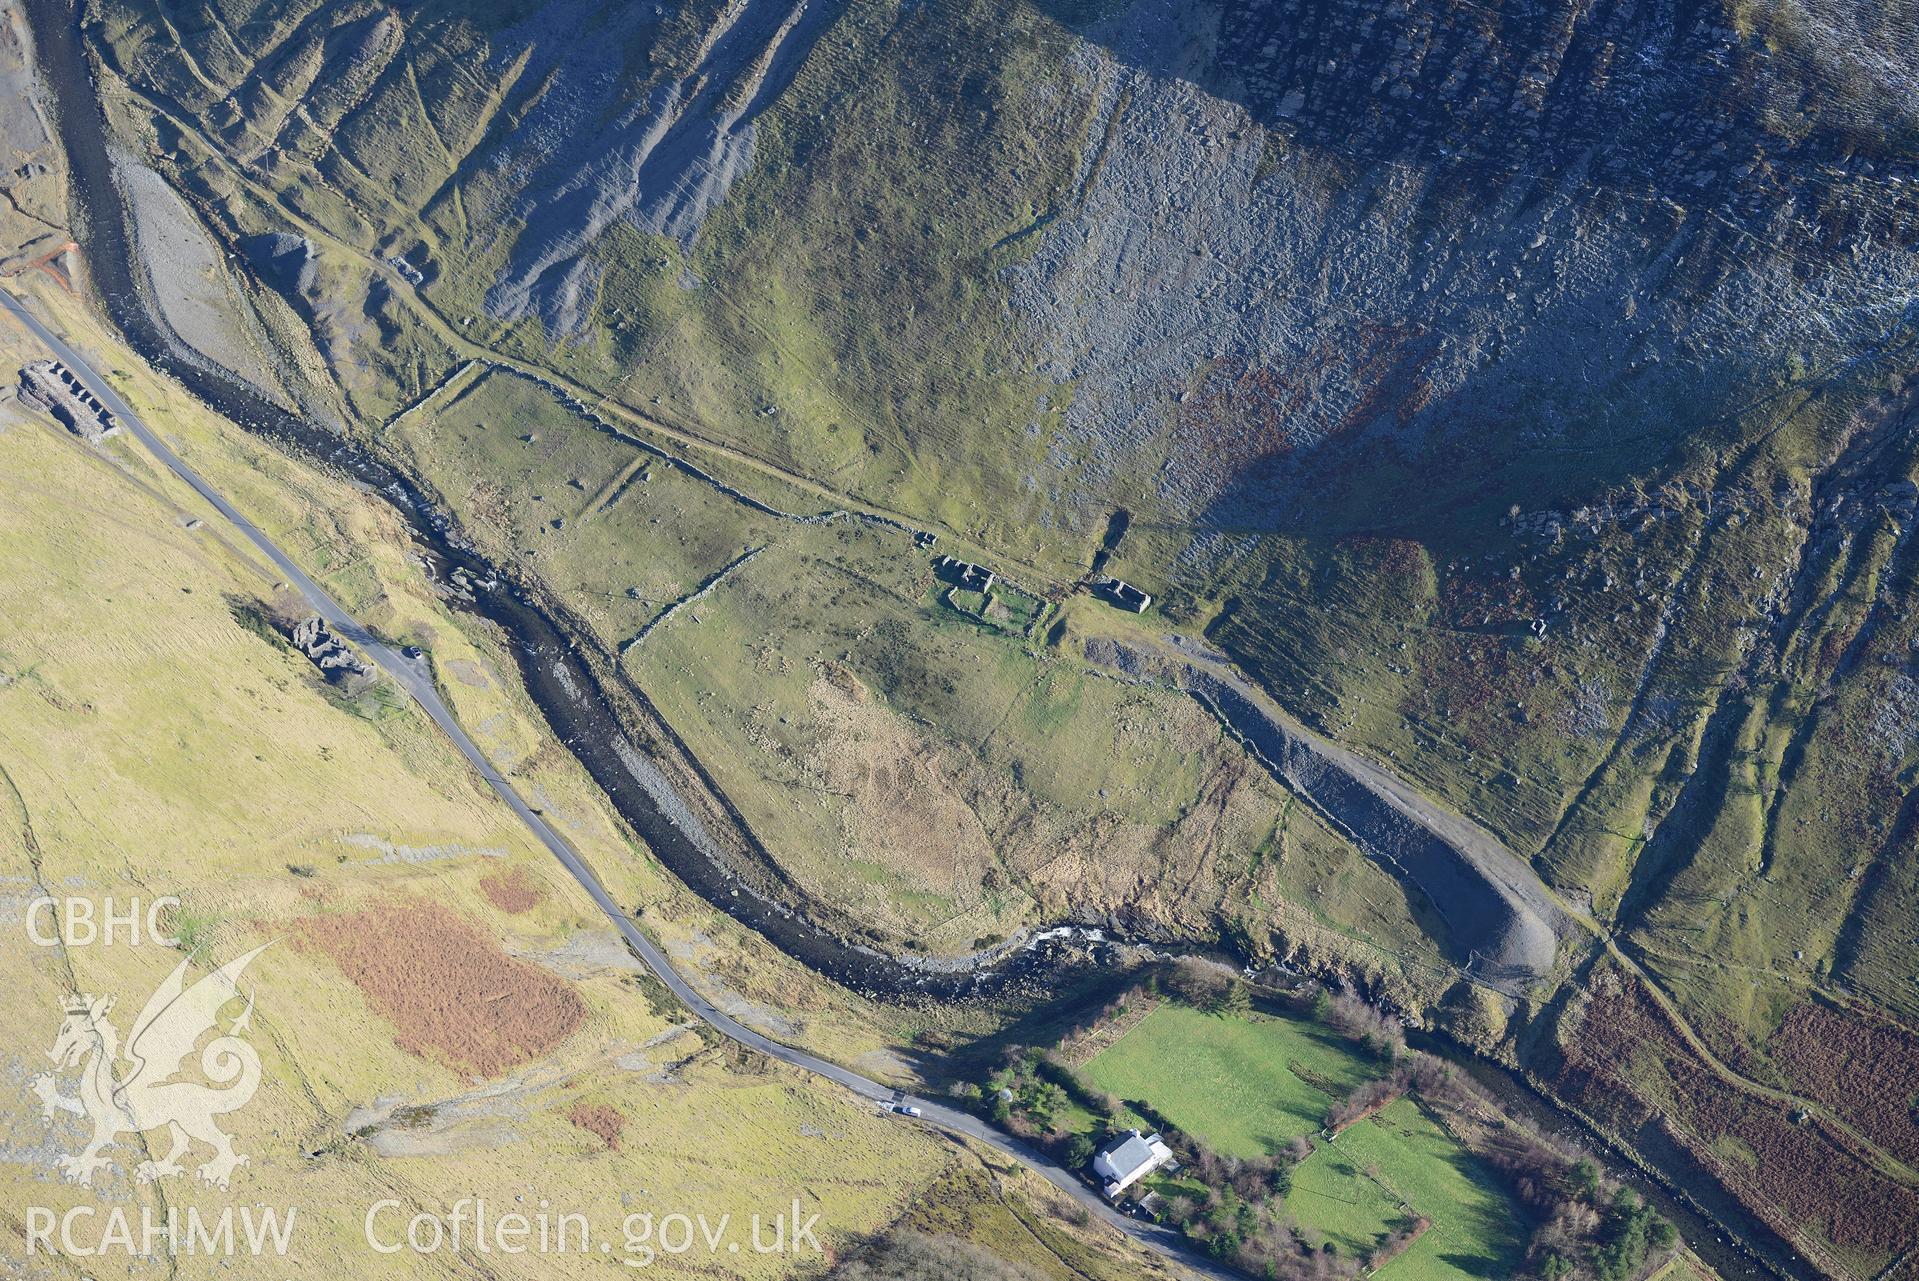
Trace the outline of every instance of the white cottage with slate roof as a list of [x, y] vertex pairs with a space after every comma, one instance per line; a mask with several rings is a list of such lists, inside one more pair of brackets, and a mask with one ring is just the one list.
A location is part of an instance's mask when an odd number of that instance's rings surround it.
[[1108, 1141], [1095, 1155], [1092, 1165], [1095, 1176], [1101, 1181], [1104, 1193], [1110, 1199], [1116, 1199], [1129, 1187], [1154, 1171], [1173, 1163], [1173, 1153], [1157, 1133], [1143, 1135], [1137, 1130], [1131, 1130]]

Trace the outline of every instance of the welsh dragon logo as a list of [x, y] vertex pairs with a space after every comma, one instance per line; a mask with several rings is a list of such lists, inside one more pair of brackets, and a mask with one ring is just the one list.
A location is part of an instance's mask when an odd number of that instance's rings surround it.
[[[64, 1003], [64, 1021], [48, 1055], [62, 1071], [82, 1067], [76, 1096], [59, 1095], [53, 1074], [40, 1074], [29, 1084], [49, 1120], [60, 1110], [91, 1120], [95, 1131], [81, 1155], [61, 1157], [61, 1168], [71, 1181], [90, 1187], [95, 1171], [110, 1162], [101, 1152], [122, 1137], [167, 1128], [172, 1145], [162, 1159], [141, 1161], [134, 1174], [143, 1183], [184, 1173], [181, 1161], [196, 1140], [213, 1148], [213, 1157], [196, 1168], [200, 1179], [225, 1190], [233, 1171], [248, 1162], [215, 1120], [249, 1103], [261, 1081], [261, 1062], [255, 1049], [242, 1038], [251, 1020], [252, 997], [225, 1033], [218, 1032], [221, 1010], [240, 995], [236, 982], [265, 944], [187, 986], [185, 980], [190, 958], [182, 961], [148, 999], [129, 1031], [123, 1054], [117, 1029], [106, 1019], [115, 999], [78, 995]], [[199, 1069], [213, 1085], [178, 1079], [189, 1056], [208, 1032], [218, 1033], [199, 1054]], [[128, 1065], [123, 1075], [115, 1069], [123, 1059]]]

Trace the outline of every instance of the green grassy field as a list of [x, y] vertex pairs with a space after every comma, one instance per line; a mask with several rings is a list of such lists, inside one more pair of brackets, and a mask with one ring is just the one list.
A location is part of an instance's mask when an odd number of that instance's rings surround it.
[[[1300, 1176], [1318, 1161], [1347, 1162], [1367, 1185], [1383, 1185], [1382, 1198], [1391, 1198], [1432, 1220], [1432, 1225], [1412, 1246], [1378, 1273], [1395, 1281], [1447, 1281], [1511, 1276], [1524, 1252], [1523, 1214], [1516, 1201], [1493, 1181], [1489, 1171], [1473, 1158], [1414, 1101], [1404, 1097], [1367, 1120], [1350, 1127], [1300, 1167]], [[1331, 1225], [1352, 1219], [1343, 1206], [1324, 1226], [1297, 1188], [1289, 1203], [1302, 1226], [1337, 1236], [1340, 1229]], [[1326, 1196], [1320, 1197], [1322, 1206], [1337, 1204]], [[1404, 1217], [1395, 1212], [1388, 1221]]]
[[1378, 1182], [1367, 1177], [1353, 1154], [1325, 1145], [1295, 1169], [1292, 1188], [1285, 1205], [1314, 1246], [1330, 1240], [1342, 1254], [1363, 1255], [1407, 1216], [1407, 1211], [1400, 1199]]
[[1086, 1064], [1086, 1075], [1098, 1087], [1128, 1099], [1144, 1100], [1221, 1154], [1245, 1157], [1262, 1156], [1294, 1138], [1320, 1130], [1328, 1105], [1379, 1073], [1379, 1068], [1326, 1029], [1298, 1020], [1264, 1017], [1251, 1021], [1219, 1018], [1170, 1001], [1158, 1007], [1127, 1035]]

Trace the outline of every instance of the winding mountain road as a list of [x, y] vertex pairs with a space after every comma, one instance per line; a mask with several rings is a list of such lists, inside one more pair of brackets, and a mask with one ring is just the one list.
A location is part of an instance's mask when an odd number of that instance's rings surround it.
[[909, 1105], [920, 1109], [920, 1121], [932, 1128], [978, 1141], [1029, 1166], [1110, 1226], [1195, 1273], [1222, 1281], [1244, 1281], [1241, 1277], [1195, 1254], [1173, 1231], [1121, 1215], [1069, 1171], [1031, 1147], [1001, 1133], [973, 1115], [930, 1100], [906, 1095], [828, 1060], [774, 1040], [746, 1026], [717, 1008], [679, 974], [666, 955], [615, 901], [573, 847], [499, 773], [460, 724], [437, 690], [427, 662], [410, 658], [369, 631], [277, 545], [169, 447], [83, 357], [44, 324], [11, 291], [0, 289], [0, 304], [78, 378], [159, 462], [181, 479], [264, 555], [335, 632], [354, 643], [426, 712], [485, 781], [588, 894], [638, 958], [699, 1018], [737, 1044], [834, 1082], [876, 1103]]

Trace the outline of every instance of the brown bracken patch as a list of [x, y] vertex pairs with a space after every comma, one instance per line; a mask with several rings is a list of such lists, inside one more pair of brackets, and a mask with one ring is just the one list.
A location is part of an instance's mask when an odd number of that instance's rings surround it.
[[1833, 1275], [1879, 1275], [1887, 1262], [1919, 1247], [1919, 1195], [1860, 1154], [1856, 1141], [1818, 1117], [1800, 1115], [1775, 1100], [1736, 1088], [1699, 1059], [1636, 977], [1606, 973], [1589, 985], [1590, 1004], [1568, 1028], [1572, 1033], [1553, 1083], [1557, 1094], [1629, 1138], [1657, 1133], [1679, 1143], [1760, 1219]]
[[507, 955], [495, 940], [452, 911], [435, 903], [382, 904], [360, 912], [309, 917], [294, 924], [296, 945], [322, 949], [378, 1011], [397, 1027], [396, 1042], [407, 1052], [485, 1076], [495, 1075], [545, 1054], [572, 1033], [584, 1019], [585, 1007], [573, 988], [545, 970]]
[[523, 867], [516, 867], [507, 872], [489, 875], [481, 879], [480, 885], [488, 900], [499, 910], [512, 914], [524, 913], [546, 901], [545, 889], [535, 881]]
[[597, 1136], [609, 1151], [620, 1149], [624, 1125], [624, 1116], [608, 1104], [589, 1104], [581, 1102], [574, 1104], [567, 1114], [567, 1119], [576, 1126]]
[[1919, 1161], [1919, 1039], [1897, 1028], [1810, 1001], [1794, 1007], [1766, 1046], [1776, 1062], [1785, 1068], [1800, 1089], [1839, 1113], [1893, 1154], [1908, 1162]]

